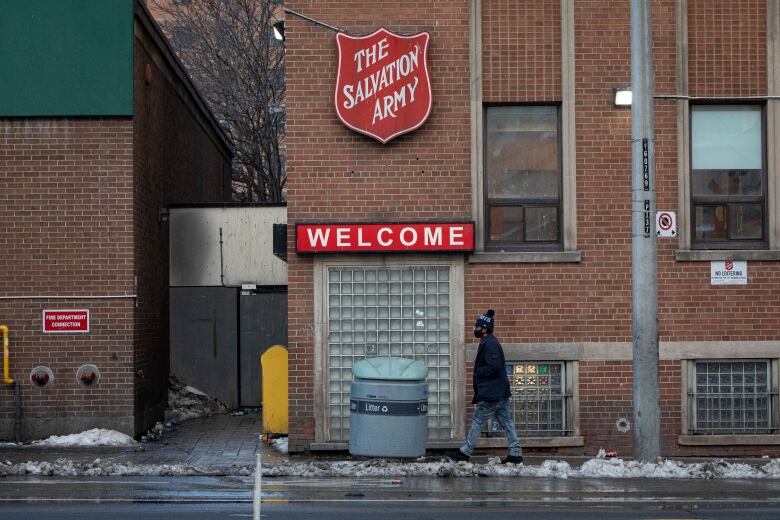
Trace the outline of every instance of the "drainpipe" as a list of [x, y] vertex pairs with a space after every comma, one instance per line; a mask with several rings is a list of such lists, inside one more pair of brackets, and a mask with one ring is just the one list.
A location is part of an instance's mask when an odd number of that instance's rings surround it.
[[21, 394], [20, 383], [9, 376], [9, 359], [10, 355], [9, 342], [9, 328], [5, 325], [0, 325], [0, 331], [3, 337], [3, 382], [6, 384], [14, 384], [15, 416], [14, 431], [16, 443], [21, 441]]

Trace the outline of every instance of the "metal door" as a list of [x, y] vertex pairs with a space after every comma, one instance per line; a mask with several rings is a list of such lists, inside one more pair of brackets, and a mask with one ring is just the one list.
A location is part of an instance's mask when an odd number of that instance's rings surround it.
[[260, 355], [273, 345], [287, 345], [287, 295], [286, 286], [277, 288], [262, 288], [258, 291], [242, 291], [240, 298], [240, 396], [241, 406], [255, 407], [261, 404], [261, 380]]

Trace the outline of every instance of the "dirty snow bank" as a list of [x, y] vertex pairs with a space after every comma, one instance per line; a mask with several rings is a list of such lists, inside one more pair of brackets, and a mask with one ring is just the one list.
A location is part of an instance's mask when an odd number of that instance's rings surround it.
[[276, 450], [282, 454], [286, 455], [289, 453], [288, 446], [288, 437], [280, 437], [272, 440], [271, 444]]
[[186, 385], [173, 376], [169, 376], [168, 406], [165, 411], [165, 421], [172, 420], [176, 422], [181, 422], [190, 419], [209, 416], [215, 414], [227, 413], [228, 409], [225, 405], [218, 400], [193, 387]]
[[123, 433], [113, 430], [99, 429], [95, 428], [79, 433], [69, 435], [59, 436], [55, 435], [43, 440], [33, 441], [32, 444], [37, 446], [56, 447], [89, 447], [112, 446], [134, 446], [138, 444], [133, 438]]
[[115, 463], [98, 459], [88, 463], [79, 463], [69, 459], [62, 458], [52, 462], [36, 462], [30, 461], [23, 463], [13, 464], [8, 461], [0, 463], [0, 477], [32, 475], [37, 476], [167, 476], [210, 475], [253, 475], [254, 467], [232, 468], [229, 473], [219, 468], [205, 469], [183, 464], [147, 464]]
[[[491, 458], [487, 464], [458, 463], [442, 460], [438, 462], [421, 461], [401, 462], [376, 459], [365, 461], [333, 461], [289, 462], [263, 466], [262, 475], [270, 477], [401, 477], [419, 476], [438, 477], [473, 477], [580, 478], [642, 478], [665, 479], [780, 479], [780, 459], [771, 460], [765, 464], [731, 463], [721, 460], [697, 463], [663, 460], [656, 463], [646, 463], [616, 459], [597, 458], [586, 461], [580, 469], [572, 468], [566, 461], [548, 460], [537, 466], [513, 465], [501, 465], [499, 458]], [[254, 473], [254, 466], [223, 468], [203, 468], [180, 464], [143, 464], [117, 463], [97, 459], [89, 463], [80, 463], [67, 459], [59, 459], [54, 462], [28, 462], [17, 464], [0, 461], [0, 477], [18, 475], [59, 476], [141, 476], [218, 475], [249, 476]]]
[[579, 469], [573, 468], [565, 461], [547, 460], [538, 466], [514, 465], [500, 465], [500, 458], [491, 458], [487, 464], [443, 462], [396, 462], [378, 459], [368, 461], [314, 462], [305, 463], [287, 462], [263, 469], [263, 476], [308, 477], [390, 477], [413, 476], [448, 477], [502, 477], [571, 478], [643, 478], [666, 479], [780, 479], [780, 458], [763, 465], [754, 465], [743, 463], [730, 463], [722, 460], [713, 462], [693, 463], [665, 460], [654, 463], [647, 463], [617, 459], [596, 458], [588, 460]]

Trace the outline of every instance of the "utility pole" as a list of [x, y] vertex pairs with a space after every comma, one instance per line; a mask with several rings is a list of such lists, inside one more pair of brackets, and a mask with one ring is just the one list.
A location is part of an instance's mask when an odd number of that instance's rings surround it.
[[650, 461], [660, 456], [660, 409], [658, 311], [655, 218], [656, 205], [655, 194], [655, 162], [654, 131], [651, 0], [631, 0], [632, 173], [632, 319], [633, 343], [634, 456], [637, 460]]

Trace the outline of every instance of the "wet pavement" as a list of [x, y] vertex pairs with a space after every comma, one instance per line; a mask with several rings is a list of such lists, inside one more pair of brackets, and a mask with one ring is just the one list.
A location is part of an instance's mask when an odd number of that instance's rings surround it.
[[[499, 516], [513, 518], [607, 520], [628, 519], [734, 519], [767, 520], [780, 518], [780, 480], [711, 480], [510, 478], [490, 477], [457, 478], [421, 477], [290, 478], [265, 476], [262, 481], [263, 518], [324, 519], [361, 518], [381, 519], [418, 518], [455, 520]], [[296, 455], [288, 458], [260, 440], [261, 420], [257, 411], [242, 415], [219, 415], [186, 421], [159, 441], [146, 442], [135, 448], [84, 448], [0, 447], [0, 462], [53, 461], [64, 457], [83, 464], [99, 459], [131, 464], [184, 464], [209, 469], [218, 476], [35, 477], [4, 477], [0, 479], [0, 515], [9, 519], [36, 516], [78, 520], [88, 517], [122, 519], [234, 518], [251, 517], [253, 476], [236, 476], [235, 468], [253, 469], [258, 449], [265, 464], [272, 465], [289, 460], [304, 462], [312, 460], [351, 460], [347, 453]], [[571, 466], [579, 466], [587, 457], [566, 457]], [[527, 464], [539, 465], [545, 457], [527, 457]], [[486, 463], [488, 456], [481, 454], [473, 461]]]
[[255, 465], [255, 453], [260, 450], [265, 463], [281, 462], [287, 458], [259, 439], [263, 430], [260, 415], [256, 410], [241, 415], [221, 414], [185, 421], [175, 426], [174, 431], [165, 433], [161, 440], [141, 443], [135, 448], [118, 447], [86, 448], [51, 448], [29, 445], [6, 447], [0, 446], [0, 460], [21, 463], [28, 461], [45, 461], [52, 462], [62, 458], [70, 459], [77, 463], [87, 463], [99, 458], [104, 461], [126, 464], [184, 464], [214, 470], [222, 469], [229, 471], [235, 468]]
[[[748, 518], [752, 520], [780, 518], [780, 482], [769, 480], [706, 480], [684, 481], [640, 479], [505, 479], [491, 478], [451, 479], [416, 477], [399, 479], [363, 478], [293, 479], [264, 477], [262, 486], [263, 518], [394, 518], [469, 519], [509, 514], [513, 518], [570, 518], [599, 520], [625, 518], [660, 519], [719, 519]], [[252, 515], [252, 477], [73, 477], [69, 478], [7, 477], [0, 488], [0, 511], [13, 517], [41, 513], [50, 518], [77, 518], [81, 515], [99, 517], [111, 511], [113, 518], [184, 518], [191, 514], [201, 518], [232, 518]]]

